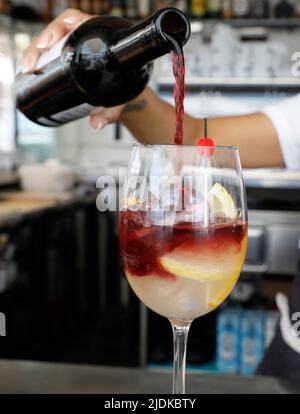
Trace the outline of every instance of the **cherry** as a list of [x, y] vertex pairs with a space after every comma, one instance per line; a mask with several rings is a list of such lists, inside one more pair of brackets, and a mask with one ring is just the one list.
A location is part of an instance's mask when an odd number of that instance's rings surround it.
[[[205, 137], [203, 138], [199, 138], [197, 145], [200, 147], [204, 147], [200, 149], [199, 150], [201, 155], [207, 156], [211, 156], [214, 155], [214, 146], [215, 148], [214, 142], [212, 138]], [[204, 148], [205, 146], [207, 148]]]

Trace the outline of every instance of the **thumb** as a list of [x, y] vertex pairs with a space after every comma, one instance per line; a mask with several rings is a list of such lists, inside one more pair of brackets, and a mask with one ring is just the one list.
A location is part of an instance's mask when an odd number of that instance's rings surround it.
[[117, 122], [118, 121], [123, 109], [124, 105], [123, 105], [111, 108], [109, 108], [99, 107], [92, 112], [90, 116], [90, 124], [92, 128], [98, 131], [102, 130], [106, 125]]
[[105, 113], [105, 109], [103, 108], [97, 108], [97, 112], [94, 111], [90, 116], [90, 124], [92, 128], [96, 131], [100, 131], [109, 123]]

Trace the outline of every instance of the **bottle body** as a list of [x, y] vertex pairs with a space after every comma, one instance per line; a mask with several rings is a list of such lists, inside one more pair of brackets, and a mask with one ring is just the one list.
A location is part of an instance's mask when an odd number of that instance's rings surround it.
[[245, 18], [249, 16], [250, 8], [250, 4], [249, 0], [233, 0], [232, 4], [232, 8], [233, 16], [236, 18]]
[[[110, 107], [126, 103], [139, 95], [147, 85], [152, 72], [153, 60], [169, 52], [170, 47], [163, 33], [159, 33], [160, 26], [159, 22], [169, 28], [167, 19], [172, 20], [172, 12], [163, 11], [136, 25], [123, 18], [108, 16], [102, 16], [94, 18], [83, 24], [66, 38], [60, 41], [53, 49], [42, 56], [34, 73], [18, 75], [16, 83], [18, 108], [33, 122], [46, 126], [58, 126], [86, 116], [97, 106]], [[176, 11], [177, 19], [182, 25], [182, 42], [186, 41], [189, 36], [189, 26], [185, 16]]]
[[222, 9], [222, 15], [223, 19], [231, 19], [232, 17], [232, 4], [231, 0], [223, 0]]
[[276, 5], [275, 12], [275, 16], [279, 18], [290, 18], [294, 16], [294, 5], [286, 0], [282, 0]]
[[252, 14], [251, 12], [252, 17], [257, 18], [268, 18], [269, 16], [269, 0], [255, 0], [252, 5]]
[[207, 17], [210, 18], [217, 19], [221, 17], [222, 15], [222, 1], [220, 0], [208, 0], [207, 3]]
[[205, 0], [191, 0], [191, 16], [195, 18], [204, 18], [206, 14], [206, 4]]

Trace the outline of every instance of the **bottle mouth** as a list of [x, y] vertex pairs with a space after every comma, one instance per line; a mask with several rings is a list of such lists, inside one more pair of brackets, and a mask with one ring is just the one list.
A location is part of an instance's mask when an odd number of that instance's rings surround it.
[[181, 46], [185, 45], [190, 37], [191, 33], [191, 27], [188, 18], [180, 10], [173, 8], [168, 8], [158, 11], [159, 15], [156, 21], [156, 26], [157, 30], [164, 40], [168, 43], [170, 37], [175, 41]]

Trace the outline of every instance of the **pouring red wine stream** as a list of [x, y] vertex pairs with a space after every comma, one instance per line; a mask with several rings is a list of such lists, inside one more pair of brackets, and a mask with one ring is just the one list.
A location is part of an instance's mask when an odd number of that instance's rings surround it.
[[173, 73], [175, 78], [174, 95], [175, 110], [176, 116], [175, 134], [174, 141], [176, 145], [183, 145], [183, 134], [184, 112], [185, 86], [185, 60], [183, 50], [181, 46], [170, 36], [166, 36], [171, 44], [172, 48], [171, 55], [172, 59]]

